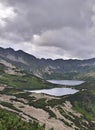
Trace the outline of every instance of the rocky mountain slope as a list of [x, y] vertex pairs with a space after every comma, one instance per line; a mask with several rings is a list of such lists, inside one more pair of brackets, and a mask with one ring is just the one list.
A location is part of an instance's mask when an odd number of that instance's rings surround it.
[[[82, 61], [76, 60], [70, 60], [66, 61], [62, 60], [53, 60], [38, 59], [22, 51], [15, 51], [11, 48], [5, 49], [0, 48], [0, 53], [0, 114], [0, 120], [1, 124], [0, 125], [0, 129], [5, 130], [5, 129], [10, 130], [14, 130], [12, 129], [19, 130], [64, 130], [95, 130], [95, 86], [94, 65], [94, 59], [86, 60]], [[44, 71], [44, 67], [45, 67], [48, 65], [52, 65], [52, 67], [56, 66], [58, 63], [60, 66], [68, 63], [70, 67], [72, 64], [76, 66], [76, 68], [80, 65], [84, 67], [85, 65], [90, 67], [87, 67], [82, 73], [82, 67], [79, 71], [77, 68], [78, 74], [71, 72], [73, 71], [68, 72], [65, 67], [65, 71], [63, 68], [63, 71], [70, 76], [75, 76], [73, 77], [78, 78], [79, 75], [82, 79], [85, 79], [85, 83], [78, 86], [73, 86], [73, 88], [80, 89], [78, 90], [80, 91], [73, 95], [69, 95], [58, 97], [51, 96], [43, 94], [37, 94], [24, 91], [24, 90], [29, 89], [51, 88], [56, 87], [61, 87], [49, 83], [42, 79], [34, 75], [36, 71], [37, 75], [41, 74], [45, 75]], [[36, 70], [31, 72], [29, 69], [33, 67], [32, 62], [35, 68], [35, 69], [32, 70]], [[60, 74], [58, 69], [55, 69], [53, 75], [56, 71]], [[40, 73], [37, 73], [40, 67], [42, 67], [42, 70], [40, 68]], [[49, 75], [51, 75], [51, 71], [49, 71]], [[44, 62], [40, 61], [44, 60]], [[60, 61], [60, 64], [59, 63], [58, 61]], [[9, 115], [10, 113], [10, 116], [6, 116]], [[43, 69], [43, 74], [42, 72]], [[60, 86], [63, 87], [65, 86]]]
[[[54, 60], [50, 59], [43, 59], [45, 58], [39, 59], [37, 58], [32, 55], [28, 54], [21, 50], [16, 51], [11, 48], [5, 48], [7, 49], [1, 48], [0, 49], [0, 61], [6, 62], [10, 63], [15, 66], [18, 67], [23, 70], [23, 69], [30, 73], [34, 73], [33, 74], [43, 78], [46, 79], [64, 79], [62, 78], [69, 79], [67, 78], [72, 79], [76, 75], [95, 72], [95, 58], [86, 60], [68, 60], [58, 59]], [[80, 75], [79, 77], [81, 77]]]
[[[16, 113], [16, 115], [23, 120], [29, 122], [34, 122], [40, 123], [40, 125], [44, 127], [42, 128], [44, 129], [35, 127], [35, 129], [34, 130], [72, 130], [94, 130], [95, 126], [94, 122], [92, 122], [85, 118], [84, 115], [72, 109], [72, 105], [71, 105], [70, 101], [67, 101], [67, 97], [54, 97], [41, 94], [29, 93], [24, 92], [11, 88], [8, 87], [8, 88], [5, 87], [0, 85], [0, 89], [1, 87], [2, 89], [0, 92], [0, 109], [11, 111], [12, 113]], [[26, 128], [22, 130], [26, 130], [27, 126]], [[19, 124], [15, 124], [16, 126]], [[33, 123], [32, 128], [34, 125]], [[33, 129], [28, 129], [31, 130]], [[17, 128], [16, 130], [18, 130]]]

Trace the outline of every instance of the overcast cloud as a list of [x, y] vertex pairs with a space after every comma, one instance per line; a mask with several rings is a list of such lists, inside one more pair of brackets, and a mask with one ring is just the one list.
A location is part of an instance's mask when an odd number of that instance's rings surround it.
[[21, 49], [31, 54], [41, 58], [43, 57], [46, 58], [80, 58], [82, 59], [95, 57], [95, 4], [95, 0], [0, 0], [0, 46], [3, 47], [11, 47], [17, 50]]

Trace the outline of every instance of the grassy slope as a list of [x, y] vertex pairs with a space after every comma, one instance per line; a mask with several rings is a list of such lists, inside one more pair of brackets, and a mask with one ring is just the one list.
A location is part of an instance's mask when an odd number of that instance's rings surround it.
[[46, 82], [46, 81], [31, 74], [26, 73], [24, 76], [23, 74], [21, 75], [17, 74], [19, 75], [14, 75], [8, 74], [4, 72], [5, 66], [1, 64], [0, 65], [0, 83], [5, 84], [8, 86], [21, 89], [40, 89], [47, 88], [51, 88], [56, 87], [50, 83]]
[[28, 75], [22, 76], [18, 75], [17, 77], [17, 75], [13, 75], [7, 74], [3, 73], [5, 74], [2, 74], [1, 78], [0, 76], [0, 83], [3, 83], [8, 85], [9, 86], [22, 89], [38, 89], [45, 88], [49, 88], [54, 87], [52, 85], [37, 77], [32, 75], [26, 74]]
[[[94, 77], [87, 75], [89, 74], [84, 74], [86, 75], [81, 76], [81, 79], [84, 79], [86, 82], [84, 84], [77, 86], [75, 86], [76, 89], [78, 87], [80, 90], [80, 92], [75, 94], [68, 97], [68, 100], [70, 100], [72, 104], [74, 109], [75, 109], [79, 112], [83, 114], [85, 117], [86, 118], [89, 120], [94, 120], [95, 122], [95, 77], [93, 76]], [[91, 73], [90, 75], [92, 75]]]
[[30, 122], [29, 123], [24, 121], [14, 113], [8, 111], [0, 108], [0, 130], [43, 130], [45, 129], [38, 124], [39, 123], [33, 122], [34, 123]]

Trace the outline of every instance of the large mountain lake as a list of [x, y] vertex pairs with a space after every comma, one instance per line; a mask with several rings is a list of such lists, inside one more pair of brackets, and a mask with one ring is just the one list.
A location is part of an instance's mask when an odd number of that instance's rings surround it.
[[72, 80], [46, 80], [49, 82], [54, 84], [65, 85], [66, 85], [66, 88], [56, 88], [48, 89], [34, 90], [30, 91], [30, 92], [41, 93], [47, 94], [53, 96], [62, 96], [70, 94], [73, 94], [79, 91], [80, 90], [78, 90], [71, 88], [67, 88], [67, 86], [74, 86], [79, 85], [83, 83], [84, 83], [84, 81]]
[[79, 85], [85, 82], [86, 81], [74, 80], [46, 80], [49, 82], [55, 84], [63, 85], [68, 86], [74, 86]]

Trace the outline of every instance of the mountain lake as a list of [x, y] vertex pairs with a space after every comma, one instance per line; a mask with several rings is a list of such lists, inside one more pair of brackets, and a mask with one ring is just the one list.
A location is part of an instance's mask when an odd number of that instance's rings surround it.
[[46, 80], [49, 82], [54, 84], [65, 85], [67, 87], [64, 88], [56, 88], [48, 89], [34, 90], [29, 91], [31, 92], [38, 93], [42, 93], [47, 94], [53, 96], [62, 96], [72, 94], [74, 94], [79, 91], [79, 90], [71, 88], [67, 88], [68, 85], [69, 86], [76, 86], [81, 84], [85, 82], [86, 81], [72, 80]]

